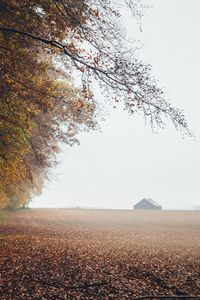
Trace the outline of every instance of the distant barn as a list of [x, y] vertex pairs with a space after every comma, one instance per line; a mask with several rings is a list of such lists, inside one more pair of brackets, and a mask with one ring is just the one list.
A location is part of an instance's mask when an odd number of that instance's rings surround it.
[[161, 210], [162, 208], [162, 206], [155, 201], [151, 199], [143, 198], [145, 199], [143, 199], [133, 206], [134, 209], [150, 209]]

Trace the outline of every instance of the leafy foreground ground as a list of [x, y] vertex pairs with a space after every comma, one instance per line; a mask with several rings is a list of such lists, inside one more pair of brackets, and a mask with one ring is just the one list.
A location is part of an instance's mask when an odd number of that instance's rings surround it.
[[138, 296], [153, 295], [184, 295], [196, 296], [200, 295], [200, 212], [134, 211], [101, 210], [37, 209], [8, 213], [0, 213], [0, 300], [19, 299], [131, 299]]

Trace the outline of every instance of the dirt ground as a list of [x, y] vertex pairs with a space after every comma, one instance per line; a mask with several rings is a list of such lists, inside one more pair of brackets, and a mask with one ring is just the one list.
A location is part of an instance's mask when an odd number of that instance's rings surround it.
[[13, 212], [0, 212], [0, 300], [44, 299], [132, 299], [145, 295], [157, 296], [161, 295], [196, 296], [200, 300], [200, 211], [142, 211], [120, 210], [94, 210], [72, 209], [30, 209]]

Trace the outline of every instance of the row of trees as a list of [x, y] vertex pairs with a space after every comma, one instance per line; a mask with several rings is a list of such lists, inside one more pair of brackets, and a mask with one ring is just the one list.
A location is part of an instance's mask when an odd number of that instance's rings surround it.
[[[162, 92], [150, 75], [151, 68], [134, 58], [135, 54], [127, 46], [120, 31], [119, 20], [119, 11], [115, 9], [114, 1], [108, 0], [2, 0], [0, 4], [0, 120], [0, 207], [18, 207], [27, 205], [33, 196], [40, 193], [44, 182], [48, 177], [49, 170], [56, 164], [56, 154], [59, 150], [59, 143], [64, 142], [70, 144], [77, 142], [76, 135], [79, 130], [95, 129], [97, 108], [94, 87], [98, 84], [106, 98], [113, 101], [123, 101], [127, 110], [132, 114], [136, 111], [142, 110], [145, 116], [149, 119], [151, 126], [158, 125], [163, 126], [163, 116], [169, 117], [177, 127], [188, 131], [187, 124], [183, 115], [180, 110], [174, 108], [162, 98]], [[128, 5], [136, 17], [140, 15], [140, 1], [124, 0], [124, 5]]]

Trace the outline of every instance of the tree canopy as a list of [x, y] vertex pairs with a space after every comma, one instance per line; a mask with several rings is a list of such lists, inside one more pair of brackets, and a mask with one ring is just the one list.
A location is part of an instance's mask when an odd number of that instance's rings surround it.
[[[64, 142], [71, 145], [77, 141], [76, 135], [79, 130], [96, 129], [96, 119], [97, 107], [95, 90], [98, 85], [105, 97], [114, 102], [123, 102], [128, 112], [132, 114], [141, 110], [152, 126], [164, 126], [165, 117], [170, 118], [176, 127], [189, 132], [185, 118], [181, 111], [175, 108], [163, 98], [163, 93], [151, 75], [151, 66], [143, 63], [135, 57], [134, 49], [129, 48], [122, 34], [119, 21], [120, 13], [116, 8], [114, 0], [20, 0], [2, 0], [0, 4], [0, 72], [1, 76], [0, 89], [1, 94], [0, 101], [0, 207], [18, 207], [28, 204], [33, 195], [41, 192], [44, 180], [48, 178], [48, 171], [56, 164], [56, 154], [59, 150], [59, 143]], [[140, 1], [124, 0], [124, 4], [133, 12], [133, 16], [138, 17], [141, 12]]]

